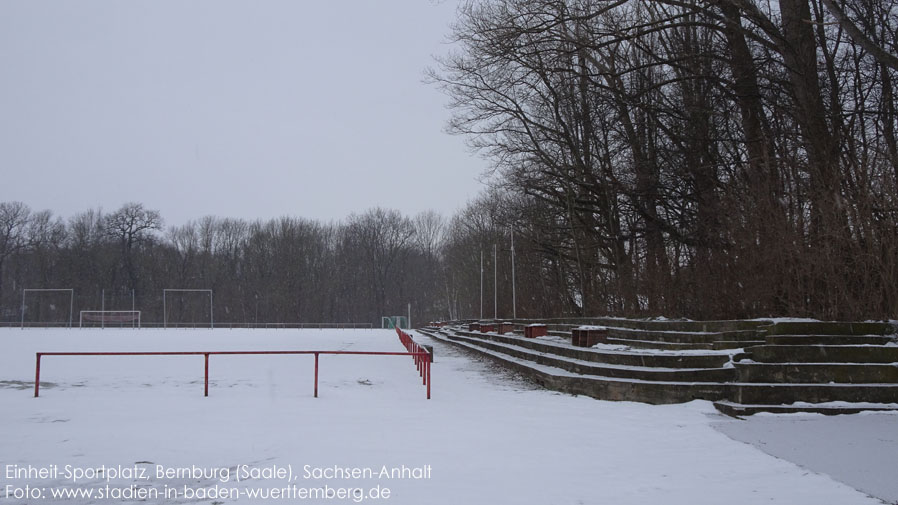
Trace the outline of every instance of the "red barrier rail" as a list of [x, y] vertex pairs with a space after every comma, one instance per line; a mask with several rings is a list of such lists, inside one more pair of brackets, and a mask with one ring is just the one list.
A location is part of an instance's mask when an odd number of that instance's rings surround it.
[[[323, 354], [330, 355], [358, 355], [391, 356], [413, 356], [416, 362], [423, 360], [427, 350], [416, 352], [345, 351], [258, 351], [184, 351], [154, 352], [36, 352], [35, 390], [34, 397], [39, 397], [41, 361], [43, 356], [193, 356], [204, 355], [204, 396], [209, 396], [209, 355], [306, 355], [313, 354], [315, 358], [314, 387], [314, 398], [318, 396], [319, 355]], [[427, 387], [427, 399], [430, 399], [430, 371], [428, 366], [425, 376], [423, 373], [424, 383]]]
[[427, 398], [430, 399], [430, 390], [431, 386], [430, 371], [432, 358], [429, 352], [412, 339], [412, 337], [398, 328], [395, 328], [401, 342], [414, 358], [416, 366], [423, 381], [423, 383], [427, 388]]

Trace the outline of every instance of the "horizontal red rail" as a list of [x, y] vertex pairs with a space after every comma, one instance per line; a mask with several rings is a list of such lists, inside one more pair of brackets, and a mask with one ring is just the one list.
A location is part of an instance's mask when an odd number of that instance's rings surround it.
[[[294, 350], [257, 350], [255, 351], [166, 351], [128, 352], [40, 352], [36, 353], [35, 388], [34, 396], [39, 398], [41, 360], [43, 356], [195, 356], [200, 355], [204, 356], [204, 363], [205, 367], [204, 396], [208, 396], [209, 388], [209, 356], [215, 355], [315, 355], [314, 396], [318, 398], [319, 355], [323, 354], [330, 355], [358, 355], [381, 356], [412, 356], [417, 361], [422, 360], [427, 350], [419, 352], [393, 352], [371, 351], [316, 351]], [[430, 387], [429, 383], [430, 373], [428, 366], [424, 385], [427, 385], [427, 398], [430, 399]]]

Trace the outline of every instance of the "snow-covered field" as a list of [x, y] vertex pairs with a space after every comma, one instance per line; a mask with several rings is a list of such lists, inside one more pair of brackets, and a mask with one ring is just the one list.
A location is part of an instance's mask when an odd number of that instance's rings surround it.
[[[203, 357], [44, 357], [41, 398], [33, 399], [34, 353], [51, 351], [312, 350], [405, 351], [392, 330], [0, 330], [0, 503], [47, 503], [51, 493], [73, 488], [93, 496], [61, 499], [61, 503], [138, 503], [261, 503], [267, 501], [302, 501], [311, 503], [472, 504], [755, 504], [875, 504], [884, 503], [827, 476], [807, 470], [724, 435], [712, 425], [724, 421], [707, 402], [668, 406], [607, 402], [541, 390], [453, 348], [436, 342], [432, 397], [429, 401], [410, 357], [321, 356], [320, 398], [312, 398], [313, 360], [311, 356], [211, 356], [209, 398], [203, 398]], [[863, 426], [869, 416], [843, 416], [842, 434]], [[895, 465], [885, 469], [878, 458], [866, 473], [894, 479]], [[282, 493], [280, 498], [253, 498], [248, 493]], [[816, 457], [837, 460], [844, 454], [820, 451]], [[43, 493], [41, 498], [15, 498], [25, 493]], [[898, 415], [886, 418], [898, 433]]]

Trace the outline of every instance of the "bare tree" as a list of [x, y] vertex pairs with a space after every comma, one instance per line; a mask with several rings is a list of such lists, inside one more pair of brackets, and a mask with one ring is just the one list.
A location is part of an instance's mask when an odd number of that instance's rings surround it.
[[134, 251], [153, 237], [152, 233], [162, 229], [163, 222], [160, 213], [155, 210], [145, 209], [142, 204], [132, 202], [125, 204], [118, 210], [106, 216], [105, 223], [107, 235], [119, 244], [122, 262], [128, 281], [128, 289], [136, 290], [139, 281], [138, 270]]

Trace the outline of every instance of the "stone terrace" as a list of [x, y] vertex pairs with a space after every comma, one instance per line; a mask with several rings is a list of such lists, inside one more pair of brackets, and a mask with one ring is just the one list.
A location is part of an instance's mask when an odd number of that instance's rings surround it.
[[[898, 344], [893, 326], [885, 323], [847, 323], [757, 320], [709, 321], [635, 320], [611, 318], [493, 321], [435, 326], [422, 329], [422, 333], [483, 354], [551, 389], [607, 400], [646, 402], [656, 404], [686, 402], [695, 399], [713, 400], [718, 409], [730, 415], [748, 415], [758, 412], [817, 412], [829, 414], [857, 412], [863, 410], [898, 410]], [[524, 329], [537, 323], [545, 323], [546, 336], [524, 338]]]

